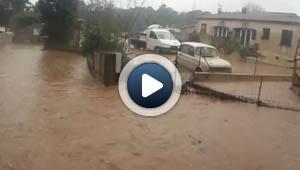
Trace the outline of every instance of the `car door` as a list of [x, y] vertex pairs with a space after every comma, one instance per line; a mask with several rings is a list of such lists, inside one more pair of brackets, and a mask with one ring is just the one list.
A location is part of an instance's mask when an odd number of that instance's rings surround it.
[[154, 31], [150, 31], [148, 36], [146, 37], [148, 37], [147, 40], [147, 49], [150, 50], [155, 50], [156, 45], [158, 40], [156, 33]]
[[186, 45], [181, 45], [179, 48], [178, 53], [177, 51], [176, 63], [182, 66], [183, 66], [183, 62], [184, 58], [183, 59], [184, 55], [183, 54], [186, 48]]
[[178, 52], [176, 62], [177, 60], [177, 64], [181, 65], [179, 66], [187, 67], [188, 64], [187, 63], [186, 55], [188, 52], [188, 46], [186, 45], [181, 45]]
[[195, 70], [198, 65], [198, 61], [196, 57], [195, 56], [195, 52], [194, 47], [193, 47], [189, 45], [182, 45], [180, 49], [180, 52], [178, 54], [178, 63], [184, 67], [187, 68], [191, 70]]

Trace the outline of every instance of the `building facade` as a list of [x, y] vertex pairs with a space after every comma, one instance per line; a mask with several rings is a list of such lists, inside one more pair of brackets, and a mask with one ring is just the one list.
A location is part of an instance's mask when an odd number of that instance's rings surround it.
[[284, 59], [291, 60], [295, 54], [297, 44], [300, 34], [300, 17], [295, 14], [262, 12], [258, 13], [243, 13], [239, 12], [233, 13], [222, 13], [216, 14], [211, 14], [201, 15], [198, 19], [195, 29], [200, 35], [200, 41], [221, 47], [225, 45], [228, 40], [234, 39], [245, 45], [252, 45], [256, 44], [259, 48], [260, 53], [264, 56], [269, 57], [283, 58]]

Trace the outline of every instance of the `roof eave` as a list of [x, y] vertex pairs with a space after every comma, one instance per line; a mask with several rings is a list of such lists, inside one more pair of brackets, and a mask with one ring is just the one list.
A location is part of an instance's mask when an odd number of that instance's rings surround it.
[[250, 19], [246, 19], [242, 18], [244, 19], [232, 18], [220, 18], [222, 17], [218, 18], [217, 17], [215, 18], [200, 17], [196, 19], [198, 20], [198, 21], [202, 19], [211, 20], [226, 20], [241, 21], [257, 22], [265, 22], [278, 23], [285, 24], [296, 25], [300, 25], [300, 22], [294, 22], [284, 21], [280, 21], [264, 20], [260, 20]]

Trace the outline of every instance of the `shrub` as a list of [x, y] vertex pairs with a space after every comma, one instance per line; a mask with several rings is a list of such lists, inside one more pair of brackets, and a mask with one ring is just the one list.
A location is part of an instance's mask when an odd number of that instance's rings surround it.
[[244, 58], [247, 56], [249, 56], [251, 53], [251, 48], [248, 46], [243, 46], [238, 50], [240, 51], [238, 51], [241, 57]]
[[232, 54], [234, 52], [238, 52], [242, 58], [246, 57], [247, 56], [256, 56], [257, 54], [257, 50], [259, 49], [258, 44], [252, 45], [247, 45], [245, 46], [241, 45], [239, 41], [235, 40], [230, 40], [227, 44], [224, 50], [225, 52], [225, 54]]
[[234, 39], [235, 40], [230, 40], [226, 45], [224, 50], [225, 54], [231, 54], [236, 51], [239, 51], [241, 47], [240, 43], [236, 40]]
[[258, 56], [258, 51], [257, 53], [258, 49], [259, 49], [257, 44], [251, 46], [250, 45], [244, 46], [241, 47], [239, 51], [241, 57], [252, 56]]
[[109, 51], [118, 51], [118, 52], [122, 50], [122, 42], [120, 34], [119, 34], [116, 32], [106, 31], [100, 27], [96, 26], [88, 26], [84, 34], [84, 40], [82, 46], [84, 55], [91, 54], [95, 51], [102, 51], [100, 52]]

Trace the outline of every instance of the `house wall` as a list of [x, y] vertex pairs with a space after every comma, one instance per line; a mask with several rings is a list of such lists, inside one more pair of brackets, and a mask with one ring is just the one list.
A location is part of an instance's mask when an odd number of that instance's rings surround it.
[[14, 31], [13, 42], [18, 43], [30, 42], [34, 42], [34, 37], [33, 32], [34, 28], [38, 27], [35, 24], [28, 26], [19, 30]]
[[[270, 57], [275, 57], [277, 56], [281, 58], [288, 59], [292, 59], [295, 53], [296, 48], [299, 36], [300, 36], [300, 25], [286, 24], [281, 23], [277, 22], [268, 22], [242, 21], [226, 20], [222, 20], [200, 19], [196, 25], [197, 32], [200, 32], [201, 28], [201, 24], [207, 24], [207, 34], [212, 37], [214, 36], [214, 27], [221, 26], [228, 27], [230, 32], [234, 32], [233, 28], [248, 28], [257, 30], [256, 40], [249, 42], [252, 43], [258, 43], [260, 48], [260, 52], [265, 56]], [[282, 33], [283, 28], [284, 29], [293, 31], [292, 46], [290, 47], [283, 47], [280, 45]], [[262, 40], [263, 28], [270, 28], [270, 40]]]

